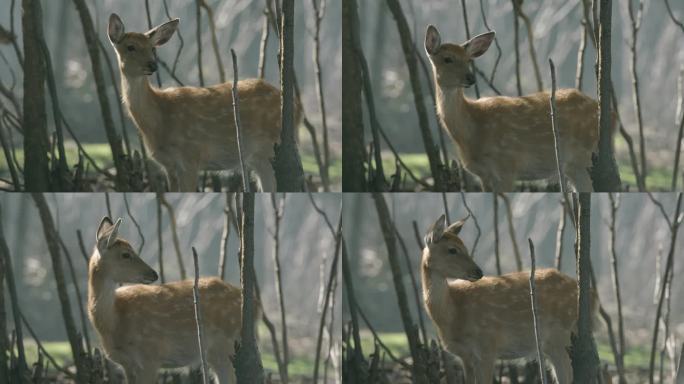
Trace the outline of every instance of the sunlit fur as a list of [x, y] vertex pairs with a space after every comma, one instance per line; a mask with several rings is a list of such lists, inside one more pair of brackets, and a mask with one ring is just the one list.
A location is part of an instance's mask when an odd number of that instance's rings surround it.
[[[224, 83], [204, 88], [196, 87], [172, 87], [160, 89], [150, 85], [149, 77], [156, 68], [153, 52], [156, 45], [164, 44], [177, 28], [178, 20], [173, 20], [145, 33], [130, 32], [125, 34], [121, 23], [121, 34], [112, 39], [112, 31], [119, 31], [111, 25], [120, 23], [118, 16], [112, 15], [109, 28], [110, 40], [116, 52], [121, 72], [122, 98], [131, 118], [140, 131], [150, 156], [163, 166], [167, 174], [170, 191], [196, 192], [199, 172], [203, 170], [239, 169], [238, 151], [233, 112], [232, 83]], [[261, 79], [246, 79], [238, 82], [239, 106], [244, 159], [248, 168], [258, 174], [262, 191], [275, 191], [275, 180], [271, 160], [274, 156], [274, 144], [279, 143], [281, 122], [279, 90]], [[168, 34], [162, 42], [155, 41], [155, 32]]]
[[[452, 225], [441, 233], [439, 220], [430, 231], [432, 241], [427, 243], [422, 255], [421, 269], [424, 303], [428, 313], [438, 331], [440, 339], [448, 351], [456, 355], [463, 361], [467, 384], [492, 383], [496, 359], [537, 358], [529, 286], [529, 272], [519, 272], [479, 278], [481, 272], [470, 256], [467, 249], [457, 234], [463, 223]], [[557, 379], [562, 384], [571, 384], [572, 370], [567, 348], [571, 345], [571, 333], [576, 332], [577, 312], [577, 281], [553, 269], [538, 269], [535, 274], [539, 326], [542, 336], [542, 350], [554, 367]], [[592, 309], [596, 317], [597, 303], [595, 294], [592, 301]], [[449, 248], [456, 249], [456, 254], [449, 254]]]
[[[200, 364], [199, 352], [193, 300], [193, 282], [189, 280], [158, 285], [137, 284], [119, 287], [120, 283], [148, 283], [156, 280], [157, 276], [153, 269], [143, 262], [126, 240], [116, 239], [111, 247], [106, 248], [106, 238], [111, 231], [111, 221], [105, 219], [98, 232], [97, 245], [90, 259], [88, 301], [88, 315], [99, 335], [104, 351], [110, 359], [123, 367], [129, 384], [147, 384], [156, 382], [157, 372], [161, 367], [172, 368]], [[204, 343], [208, 363], [215, 372], [220, 384], [235, 383], [235, 376], [231, 360], [234, 354], [234, 346], [239, 337], [241, 326], [241, 290], [216, 278], [212, 277], [199, 280], [200, 299], [204, 328]], [[129, 254], [128, 258], [121, 258], [124, 253]]]
[[[468, 51], [468, 45], [488, 34], [477, 36], [462, 45], [446, 43], [441, 44], [438, 32], [431, 25], [426, 36], [426, 49], [432, 64], [435, 82], [437, 113], [442, 124], [457, 146], [460, 160], [467, 169], [481, 179], [484, 189], [505, 192], [513, 191], [515, 180], [558, 179], [550, 111], [550, 92], [543, 92], [521, 97], [495, 96], [473, 100], [464, 96], [463, 87], [473, 84], [465, 80], [466, 76], [474, 77], [469, 65], [473, 58]], [[592, 191], [592, 185], [588, 170], [592, 164], [592, 153], [598, 148], [598, 103], [576, 89], [559, 89], [556, 94], [557, 114], [555, 118], [559, 132], [562, 166], [565, 175], [578, 191]]]

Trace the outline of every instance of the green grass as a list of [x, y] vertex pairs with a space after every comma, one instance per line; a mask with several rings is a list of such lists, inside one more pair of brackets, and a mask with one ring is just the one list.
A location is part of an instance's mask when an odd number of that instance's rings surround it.
[[[400, 155], [402, 160], [413, 173], [416, 177], [421, 178], [430, 175], [429, 163], [427, 157], [424, 153], [401, 153]], [[647, 176], [646, 181], [649, 190], [669, 190], [671, 182], [671, 171], [661, 168], [651, 168]], [[636, 191], [636, 180], [630, 163], [618, 163], [621, 180], [623, 183], [629, 185], [631, 191]], [[386, 176], [394, 173], [396, 169], [394, 155], [390, 152], [383, 152], [383, 165]]]
[[[44, 347], [60, 366], [70, 365], [72, 361], [71, 349], [69, 343], [65, 341], [58, 341], [56, 342], [43, 342]], [[288, 371], [290, 375], [294, 377], [301, 376], [310, 376], [313, 371], [314, 361], [313, 356], [309, 357], [293, 356], [288, 366]], [[264, 370], [272, 372], [278, 372], [277, 364], [274, 355], [263, 350], [260, 351]], [[25, 347], [27, 362], [30, 366], [37, 361], [38, 355], [38, 346], [32, 341], [26, 340]], [[258, 331], [261, 336], [261, 343], [270, 343], [270, 339], [265, 328]]]
[[[91, 143], [83, 145], [86, 151], [100, 167], [110, 167], [112, 163], [111, 151], [109, 145], [105, 143]], [[318, 175], [319, 173], [317, 164], [315, 158], [312, 154], [305, 153], [301, 153], [302, 159], [302, 163], [305, 174], [309, 174]], [[341, 183], [342, 171], [341, 161], [338, 159], [334, 159], [329, 170], [329, 175], [332, 185], [338, 185]], [[68, 164], [72, 165], [78, 162], [78, 149], [76, 145], [73, 141], [67, 141], [65, 145], [66, 155]], [[4, 154], [0, 158], [0, 175], [9, 179], [9, 172]], [[16, 157], [18, 162], [23, 165], [24, 157], [23, 148], [16, 148]]]
[[[630, 369], [647, 369], [649, 365], [649, 351], [646, 346], [641, 345], [630, 348], [624, 358], [625, 368]], [[382, 341], [392, 352], [396, 357], [406, 356], [410, 353], [405, 333], [380, 333], [379, 336]], [[610, 345], [609, 344], [597, 341], [597, 347], [601, 361], [613, 364], [614, 360]], [[369, 332], [361, 332], [361, 342], [364, 354], [370, 354], [374, 349], [372, 334]]]

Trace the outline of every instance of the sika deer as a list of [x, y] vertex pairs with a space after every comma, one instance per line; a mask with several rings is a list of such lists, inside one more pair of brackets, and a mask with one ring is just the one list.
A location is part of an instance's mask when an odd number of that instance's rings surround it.
[[[199, 352], [193, 302], [193, 282], [189, 280], [164, 284], [157, 286], [145, 285], [157, 280], [158, 274], [140, 258], [126, 240], [117, 237], [121, 219], [114, 223], [106, 216], [101, 222], [97, 231], [96, 244], [89, 265], [88, 315], [100, 337], [103, 349], [109, 358], [123, 367], [129, 384], [148, 384], [156, 382], [157, 372], [160, 367], [172, 368], [199, 364]], [[204, 343], [208, 362], [216, 373], [220, 384], [235, 383], [235, 376], [231, 362], [235, 342], [239, 337], [241, 326], [241, 290], [216, 278], [201, 278], [199, 282], [201, 307], [205, 332]], [[122, 284], [135, 284], [118, 288]]]
[[[202, 169], [217, 170], [239, 168], [239, 161], [232, 103], [232, 84], [225, 83], [205, 88], [195, 87], [183, 87], [158, 89], [150, 85], [148, 79], [157, 69], [154, 53], [156, 47], [163, 45], [170, 39], [178, 27], [179, 19], [175, 19], [160, 25], [144, 33], [131, 32], [125, 33], [124, 25], [118, 15], [112, 14], [109, 20], [108, 35], [117, 55], [121, 76], [123, 102], [140, 133], [151, 157], [163, 166], [166, 172], [170, 191], [196, 192], [198, 174]], [[270, 161], [274, 156], [273, 146], [279, 141], [281, 119], [279, 90], [259, 78], [238, 81], [243, 156], [247, 166], [258, 174], [262, 191], [275, 191], [274, 172]]]
[[[463, 89], [475, 84], [475, 76], [470, 69], [471, 60], [484, 54], [494, 39], [495, 32], [491, 31], [477, 36], [462, 44], [441, 43], [441, 38], [437, 29], [431, 25], [426, 30], [425, 49], [433, 67], [436, 95], [437, 113], [442, 124], [457, 146], [460, 159], [464, 167], [481, 179], [483, 189], [504, 192], [512, 192], [515, 180], [558, 179], [550, 114], [549, 92], [543, 92], [521, 97], [485, 97], [475, 100], [464, 97]], [[598, 103], [575, 89], [561, 89], [556, 92], [557, 115], [556, 120], [559, 128], [561, 161], [562, 169], [577, 191], [590, 192], [593, 186], [588, 171], [592, 164], [592, 153], [598, 149]]]
[[[470, 256], [458, 234], [464, 224], [464, 219], [445, 228], [446, 222], [443, 214], [432, 226], [426, 235], [421, 264], [423, 295], [426, 308], [447, 350], [462, 359], [466, 374], [466, 383], [488, 384], [492, 382], [496, 358], [513, 359], [537, 356], [529, 290], [529, 272], [519, 272], [496, 276], [483, 277], [483, 273]], [[571, 363], [567, 349], [571, 344], [571, 333], [576, 332], [577, 312], [577, 285], [575, 280], [554, 269], [542, 269], [535, 272], [539, 324], [543, 339], [541, 344], [544, 353], [553, 365], [558, 382], [562, 384], [571, 383], [572, 375]], [[592, 301], [592, 310], [597, 309], [596, 295]]]

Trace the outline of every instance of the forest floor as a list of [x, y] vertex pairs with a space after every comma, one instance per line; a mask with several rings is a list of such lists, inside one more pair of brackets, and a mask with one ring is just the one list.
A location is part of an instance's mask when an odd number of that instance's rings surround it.
[[[85, 150], [101, 168], [107, 168], [112, 166], [112, 160], [111, 151], [109, 145], [105, 143], [85, 143], [83, 145]], [[315, 157], [306, 150], [302, 150], [301, 154], [303, 167], [305, 175], [315, 175], [314, 179], [319, 180], [319, 172]], [[331, 158], [331, 165], [329, 170], [329, 174], [331, 185], [331, 190], [340, 190], [342, 171], [341, 161], [335, 158]], [[68, 164], [75, 164], [78, 159], [78, 149], [74, 141], [66, 141], [65, 146], [66, 156], [68, 160]], [[5, 156], [0, 156], [0, 177], [6, 179], [10, 178]], [[19, 164], [23, 164], [24, 155], [23, 148], [16, 148], [15, 156]], [[306, 146], [306, 144], [301, 145]]]
[[[637, 345], [630, 348], [624, 358], [625, 368], [628, 378], [628, 382], [640, 383], [648, 381], [647, 376], [649, 364], [649, 350], [647, 346], [643, 345]], [[387, 347], [397, 357], [410, 357], [410, 353], [405, 333], [398, 332], [396, 333], [379, 333], [378, 336]], [[602, 366], [608, 364], [610, 373], [615, 373], [613, 356], [610, 345], [605, 340], [597, 339], [597, 346]], [[374, 349], [373, 335], [369, 331], [361, 331], [362, 348], [365, 355], [372, 353]], [[665, 372], [665, 378], [668, 374], [668, 368], [666, 363]], [[400, 376], [404, 376], [406, 372], [394, 373]], [[400, 371], [401, 366], [397, 366], [393, 371]], [[386, 357], [385, 362], [391, 362], [390, 358]], [[395, 380], [394, 383], [404, 383], [400, 380]], [[522, 373], [522, 360], [519, 364]], [[656, 366], [660, 363], [658, 358]]]

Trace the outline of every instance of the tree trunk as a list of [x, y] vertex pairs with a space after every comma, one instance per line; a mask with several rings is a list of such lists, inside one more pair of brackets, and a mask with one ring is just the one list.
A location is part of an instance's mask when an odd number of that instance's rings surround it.
[[287, 192], [300, 192], [304, 190], [304, 175], [302, 165], [295, 138], [294, 111], [294, 74], [293, 69], [294, 47], [293, 37], [294, 29], [294, 12], [295, 0], [283, 0], [282, 12], [281, 55], [281, 125], [280, 144], [276, 146], [273, 166], [275, 171], [278, 191]]
[[25, 187], [26, 191], [41, 192], [48, 191], [50, 187], [50, 178], [48, 156], [50, 149], [46, 118], [45, 88], [46, 72], [45, 62], [39, 39], [42, 26], [40, 3], [32, 0], [22, 0], [22, 27], [25, 58], [23, 72], [30, 75], [24, 76], [23, 118], [24, 140], [24, 165]]
[[396, 247], [394, 227], [391, 221], [389, 210], [382, 194], [375, 192], [373, 195], [380, 225], [386, 245], [395, 289], [399, 306], [401, 318], [408, 341], [413, 363], [412, 365], [413, 383], [418, 384], [428, 383], [423, 357], [420, 351], [418, 336], [418, 330], [412, 319], [405, 290], [401, 268]]
[[[613, 128], [613, 119], [611, 107], [611, 36], [612, 0], [600, 0], [599, 61], [598, 87], [599, 107], [599, 142], [598, 155], [593, 157], [593, 167], [591, 171], [591, 176], [594, 190], [598, 192], [618, 192], [621, 187], [621, 181], [614, 155], [612, 134]], [[641, 176], [645, 178], [646, 174]]]
[[93, 75], [95, 82], [105, 130], [111, 150], [116, 171], [115, 186], [116, 190], [122, 192], [128, 191], [129, 187], [127, 160], [124, 154], [121, 140], [115, 128], [109, 102], [107, 95], [107, 86], [103, 75], [98, 39], [99, 33], [95, 30], [89, 10], [85, 0], [73, 0], [80, 17], [83, 28], [83, 33], [87, 46], [92, 66]]
[[344, 0], [342, 4], [342, 47], [343, 53], [342, 57], [343, 63], [342, 67], [343, 77], [342, 101], [344, 112], [342, 117], [343, 155], [343, 162], [342, 185], [343, 191], [354, 192], [362, 192], [366, 190], [364, 161], [366, 157], [365, 153], [362, 100], [362, 77], [359, 58], [354, 47], [353, 37], [354, 33], [359, 33], [358, 5], [356, 0]]
[[598, 355], [592, 334], [591, 324], [592, 320], [591, 300], [593, 295], [591, 288], [590, 233], [591, 193], [579, 193], [579, 200], [580, 209], [579, 218], [579, 226], [577, 230], [578, 244], [577, 270], [579, 291], [578, 304], [578, 334], [572, 336], [572, 362], [574, 383], [590, 384], [596, 382], [599, 365]]
[[[9, 250], [6, 243], [2, 226], [2, 216], [0, 210], [0, 333], [0, 384], [10, 384], [8, 359], [9, 341], [7, 337], [7, 323], [6, 318], [7, 314], [5, 310], [5, 300], [4, 285], [5, 275], [8, 267], [8, 263], [5, 263], [5, 258], [9, 259]], [[11, 275], [11, 270], [9, 272]]]
[[414, 101], [419, 120], [419, 125], [421, 132], [426, 154], [428, 158], [432, 175], [434, 179], [434, 190], [439, 191], [443, 191], [447, 188], [444, 178], [443, 166], [439, 157], [439, 152], [437, 147], [434, 143], [431, 133], [423, 96], [422, 87], [418, 70], [414, 43], [408, 23], [403, 13], [399, 0], [387, 0], [387, 4], [395, 19], [401, 43], [409, 73], [411, 85], [414, 97]]
[[241, 254], [242, 316], [241, 342], [235, 357], [235, 367], [238, 384], [259, 384], [264, 382], [264, 374], [259, 351], [256, 343], [255, 324], [256, 307], [255, 302], [254, 249], [254, 214], [255, 194], [243, 194], [241, 241]]
[[76, 383], [83, 384], [89, 383], [89, 370], [80, 336], [78, 333], [72, 313], [71, 306], [64, 275], [60, 251], [59, 239], [52, 218], [50, 211], [44, 196], [40, 193], [32, 193], [32, 196], [38, 208], [42, 223], [46, 241], [51, 258], [59, 298], [61, 305], [63, 318], [77, 371], [76, 374]]

